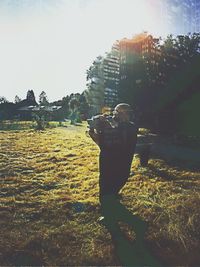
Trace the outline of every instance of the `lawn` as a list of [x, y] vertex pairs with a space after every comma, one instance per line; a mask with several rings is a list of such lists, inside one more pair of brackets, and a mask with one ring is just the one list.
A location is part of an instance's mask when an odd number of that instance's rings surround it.
[[[83, 125], [52, 128], [41, 131], [31, 129], [0, 131], [0, 173], [2, 185], [1, 190], [1, 234], [0, 239], [1, 265], [33, 265], [98, 266], [107, 265], [111, 266], [120, 264], [109, 233], [104, 226], [97, 222], [100, 215], [100, 208], [98, 200], [98, 156], [99, 150], [85, 134], [86, 126], [84, 122]], [[139, 161], [136, 155], [132, 164], [131, 175], [128, 182], [122, 191], [123, 198], [122, 203], [132, 212], [149, 222], [149, 228], [145, 240], [153, 255], [166, 265], [173, 265], [196, 266], [200, 265], [200, 257], [198, 251], [200, 244], [200, 172], [196, 169], [189, 169], [185, 166], [167, 163], [160, 159], [151, 159], [147, 168], [140, 168]], [[123, 230], [128, 238], [134, 240], [134, 232], [128, 225], [120, 224]]]

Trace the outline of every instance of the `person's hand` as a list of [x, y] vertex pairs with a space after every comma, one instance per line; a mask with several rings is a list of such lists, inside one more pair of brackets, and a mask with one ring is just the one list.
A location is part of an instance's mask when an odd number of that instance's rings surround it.
[[87, 137], [90, 137], [88, 129], [87, 131], [86, 129], [85, 133]]
[[99, 134], [97, 133], [92, 129], [91, 131], [91, 128], [88, 132], [89, 135], [96, 144], [99, 145]]
[[93, 136], [95, 132], [94, 133], [94, 129], [89, 129], [88, 133], [91, 138]]
[[94, 129], [88, 129], [90, 130], [86, 130], [85, 133], [87, 137], [91, 137], [91, 139], [94, 132]]
[[106, 120], [106, 114], [102, 114], [104, 115], [99, 115], [99, 117], [100, 121], [105, 122]]

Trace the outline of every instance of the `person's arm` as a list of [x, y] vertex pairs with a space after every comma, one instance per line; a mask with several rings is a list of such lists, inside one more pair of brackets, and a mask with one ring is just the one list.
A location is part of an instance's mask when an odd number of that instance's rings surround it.
[[100, 146], [100, 135], [94, 131], [93, 130], [89, 130], [89, 134], [93, 141], [99, 146]]

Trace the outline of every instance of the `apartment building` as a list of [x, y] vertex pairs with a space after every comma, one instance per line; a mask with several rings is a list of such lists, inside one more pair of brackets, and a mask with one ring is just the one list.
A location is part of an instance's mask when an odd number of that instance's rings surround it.
[[113, 108], [117, 103], [118, 99], [119, 78], [119, 67], [120, 69], [119, 62], [119, 41], [116, 41], [113, 45], [110, 52], [108, 53], [104, 59], [103, 64], [104, 88], [105, 86], [104, 93], [104, 102], [105, 106]]
[[156, 42], [159, 40], [144, 32], [144, 33], [136, 35], [131, 39], [122, 39], [120, 42], [120, 87], [122, 88], [126, 86], [128, 80], [132, 85], [141, 83], [143, 78], [141, 75], [140, 67], [136, 67], [137, 63], [140, 64], [142, 59], [147, 72], [150, 78], [150, 66], [156, 69], [157, 60], [160, 55], [160, 51], [156, 46]]

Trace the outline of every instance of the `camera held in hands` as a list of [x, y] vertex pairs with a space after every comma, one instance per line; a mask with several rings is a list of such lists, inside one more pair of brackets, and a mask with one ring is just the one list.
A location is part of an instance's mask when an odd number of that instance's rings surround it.
[[88, 127], [90, 131], [96, 131], [97, 133], [101, 133], [104, 128], [107, 127], [112, 127], [113, 122], [114, 120], [112, 116], [107, 115], [103, 114], [103, 115], [101, 114], [99, 115], [94, 116], [90, 119], [87, 119]]

